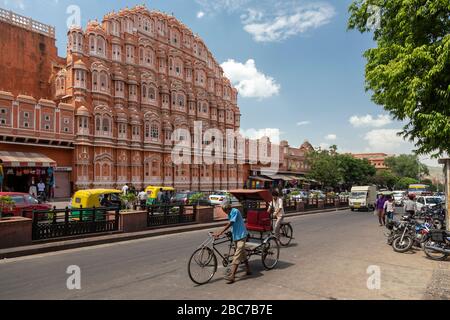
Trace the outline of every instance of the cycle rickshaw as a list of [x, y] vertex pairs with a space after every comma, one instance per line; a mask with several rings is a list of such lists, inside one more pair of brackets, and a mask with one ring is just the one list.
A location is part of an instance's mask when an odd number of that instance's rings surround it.
[[[229, 192], [234, 196], [245, 206], [244, 217], [247, 221], [246, 225], [250, 234], [245, 247], [248, 259], [255, 255], [260, 256], [262, 263], [266, 270], [273, 270], [279, 262], [280, 246], [278, 241], [273, 234], [273, 227], [271, 214], [267, 210], [267, 204], [272, 201], [272, 196], [268, 190], [236, 190]], [[188, 263], [188, 271], [190, 279], [195, 283], [199, 285], [205, 284], [212, 280], [218, 268], [218, 256], [220, 257], [223, 267], [228, 268], [232, 263], [235, 248], [230, 232], [218, 239], [214, 238], [213, 233], [210, 232], [208, 237], [192, 255]], [[222, 254], [217, 247], [228, 242], [228, 253]], [[255, 237], [253, 233], [258, 233], [261, 237]], [[244, 204], [252, 203], [254, 205], [246, 205]], [[265, 204], [261, 207], [261, 203]]]

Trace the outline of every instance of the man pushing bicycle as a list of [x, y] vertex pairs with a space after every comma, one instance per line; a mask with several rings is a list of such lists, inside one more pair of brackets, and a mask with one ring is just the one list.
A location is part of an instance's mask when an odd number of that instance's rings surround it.
[[227, 283], [231, 284], [235, 282], [235, 277], [238, 268], [241, 263], [244, 263], [246, 267], [246, 274], [251, 276], [251, 271], [249, 265], [245, 248], [246, 243], [248, 236], [248, 232], [243, 219], [241, 212], [235, 208], [231, 208], [231, 206], [228, 202], [224, 202], [222, 206], [222, 210], [228, 215], [229, 222], [222, 231], [214, 234], [214, 237], [217, 239], [227, 232], [227, 230], [231, 228], [232, 236], [235, 246], [235, 251], [232, 263], [232, 266], [230, 275], [226, 277]]

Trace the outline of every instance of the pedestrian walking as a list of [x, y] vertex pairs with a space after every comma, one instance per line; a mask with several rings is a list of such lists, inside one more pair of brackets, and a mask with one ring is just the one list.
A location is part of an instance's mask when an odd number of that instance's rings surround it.
[[386, 223], [386, 222], [385, 220], [387, 216], [388, 222], [394, 221], [393, 220], [394, 216], [395, 208], [394, 200], [392, 196], [389, 196], [384, 204], [383, 208], [385, 213], [383, 218], [384, 222], [385, 225]]
[[380, 227], [385, 225], [384, 209], [384, 205], [386, 201], [386, 198], [383, 196], [385, 195], [379, 195], [377, 200], [376, 203], [376, 208], [379, 221]]
[[129, 187], [127, 183], [122, 187], [122, 192], [125, 196], [128, 192], [129, 190]]
[[138, 198], [140, 203], [140, 207], [141, 209], [145, 209], [147, 200], [148, 199], [148, 195], [144, 188], [142, 189], [138, 195]]
[[408, 199], [404, 202], [404, 209], [407, 215], [411, 216], [410, 217], [414, 216], [417, 210], [417, 206], [414, 195], [413, 194], [409, 194], [411, 195], [408, 195]]

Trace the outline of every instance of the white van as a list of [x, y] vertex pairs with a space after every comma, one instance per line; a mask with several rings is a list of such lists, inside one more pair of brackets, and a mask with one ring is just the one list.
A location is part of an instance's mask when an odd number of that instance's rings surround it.
[[359, 210], [363, 209], [368, 211], [371, 210], [375, 210], [377, 194], [377, 188], [374, 186], [355, 186], [357, 187], [352, 187], [351, 192], [349, 199], [349, 205], [352, 211]]

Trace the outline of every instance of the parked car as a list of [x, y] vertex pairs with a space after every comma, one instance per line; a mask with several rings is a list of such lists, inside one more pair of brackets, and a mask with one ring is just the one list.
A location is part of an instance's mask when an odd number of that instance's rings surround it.
[[203, 193], [197, 192], [186, 191], [184, 192], [179, 192], [175, 194], [175, 195], [171, 200], [171, 204], [176, 205], [196, 205], [209, 206], [212, 204], [211, 203], [207, 196], [206, 197]]
[[3, 208], [2, 215], [4, 217], [22, 216], [23, 217], [32, 218], [32, 214], [33, 210], [50, 210], [52, 207], [48, 204], [40, 203], [37, 199], [30, 195], [25, 193], [4, 192], [0, 192], [0, 196], [7, 196], [11, 198], [14, 203], [14, 206], [10, 208]]
[[432, 196], [420, 196], [418, 197], [417, 198], [417, 210], [420, 211], [424, 206], [433, 207], [437, 205], [442, 203], [442, 201], [440, 197]]
[[222, 203], [226, 200], [227, 200], [232, 204], [238, 203], [240, 201], [237, 199], [227, 191], [217, 191], [219, 192], [214, 192], [213, 194], [209, 196], [209, 200], [211, 205], [222, 205]]
[[404, 201], [406, 198], [407, 193], [404, 191], [395, 191], [393, 192], [394, 202], [396, 206], [403, 206]]
[[446, 201], [446, 196], [444, 192], [437, 192], [435, 195], [435, 196], [440, 197], [443, 203], [447, 202]]
[[300, 201], [308, 199], [308, 193], [306, 191], [298, 190], [297, 191], [293, 191], [290, 195], [291, 200]]

